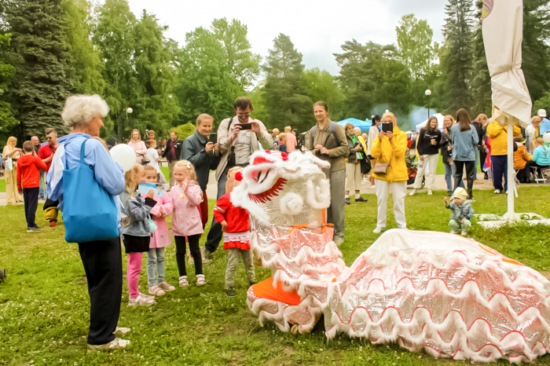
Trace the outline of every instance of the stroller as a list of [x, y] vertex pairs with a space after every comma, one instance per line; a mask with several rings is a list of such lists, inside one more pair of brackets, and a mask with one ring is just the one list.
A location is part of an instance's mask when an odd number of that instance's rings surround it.
[[[417, 175], [418, 167], [417, 168], [418, 163], [416, 162], [415, 161], [416, 156], [407, 154], [406, 159], [405, 157], [407, 168], [408, 174], [408, 178], [407, 185], [413, 185], [415, 181]], [[424, 188], [425, 184], [425, 176], [424, 176], [422, 181], [421, 188]]]

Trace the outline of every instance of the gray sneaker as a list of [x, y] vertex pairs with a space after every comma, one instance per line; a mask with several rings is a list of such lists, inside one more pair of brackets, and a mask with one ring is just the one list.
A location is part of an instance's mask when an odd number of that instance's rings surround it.
[[28, 227], [27, 232], [30, 233], [40, 232], [42, 230], [37, 226], [33, 227]]
[[106, 344], [100, 345], [92, 345], [88, 344], [87, 348], [91, 351], [109, 351], [117, 349], [125, 348], [126, 347], [130, 344], [130, 340], [124, 340], [119, 338], [115, 338], [114, 340]]

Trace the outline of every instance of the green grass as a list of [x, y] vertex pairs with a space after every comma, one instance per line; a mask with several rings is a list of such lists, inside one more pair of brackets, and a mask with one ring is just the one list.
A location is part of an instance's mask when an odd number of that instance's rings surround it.
[[0, 192], [6, 192], [6, 183], [5, 179], [0, 179]]
[[[445, 173], [445, 168], [443, 163], [443, 159], [440, 153], [439, 155], [439, 159], [436, 172], [437, 175], [444, 175]], [[481, 168], [483, 167], [478, 164], [477, 171], [478, 173], [481, 172]], [[418, 158], [415, 160], [418, 161]]]
[[[436, 360], [424, 353], [410, 353], [394, 345], [372, 346], [368, 341], [340, 335], [328, 342], [321, 325], [310, 334], [296, 335], [281, 332], [271, 324], [261, 327], [246, 305], [246, 276], [240, 264], [236, 282], [237, 298], [227, 298], [223, 292], [226, 254], [222, 249], [214, 253], [214, 262], [205, 266], [207, 285], [201, 288], [194, 286], [195, 275], [190, 275], [191, 286], [187, 289], [178, 289], [158, 299], [158, 304], [148, 308], [127, 308], [128, 292], [125, 280], [119, 326], [132, 327], [132, 332], [125, 337], [133, 342], [127, 350], [108, 353], [86, 353], [89, 301], [84, 273], [76, 245], [64, 242], [64, 227], [48, 228], [39, 205], [37, 224], [45, 229], [39, 234], [26, 234], [23, 206], [0, 207], [0, 268], [7, 268], [8, 281], [0, 286], [0, 365], [248, 365], [354, 365], [358, 364], [381, 365], [470, 365], [470, 362]], [[473, 238], [538, 270], [550, 271], [550, 244], [547, 227], [507, 227], [494, 231], [485, 231], [474, 225]], [[347, 206], [346, 242], [340, 246], [348, 266], [377, 239], [373, 232], [376, 220], [376, 196], [365, 195], [370, 202]], [[446, 231], [450, 213], [443, 205], [444, 192], [435, 192], [434, 196], [420, 195], [406, 198], [408, 226], [412, 229]], [[518, 212], [534, 212], [550, 217], [550, 188], [527, 187], [519, 189]], [[506, 209], [506, 196], [478, 190], [475, 194], [477, 201], [473, 206], [477, 213], [504, 213]], [[167, 280], [177, 285], [177, 269], [175, 257], [175, 245], [167, 247], [166, 260]], [[257, 280], [270, 277], [270, 270], [257, 267]], [[139, 282], [141, 290], [146, 291], [145, 263]], [[536, 360], [535, 365], [550, 364], [550, 356]], [[389, 227], [395, 227], [395, 222], [389, 210]], [[504, 360], [498, 365], [509, 365]], [[123, 255], [125, 269], [127, 256]]]
[[169, 168], [167, 167], [161, 167], [161, 171], [162, 171], [164, 176], [165, 176], [167, 182], [169, 182], [169, 177], [170, 179], [169, 172]]

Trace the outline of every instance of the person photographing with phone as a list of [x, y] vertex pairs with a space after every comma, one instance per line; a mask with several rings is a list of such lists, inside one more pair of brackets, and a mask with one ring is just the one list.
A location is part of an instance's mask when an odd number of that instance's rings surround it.
[[390, 112], [386, 112], [382, 118], [382, 129], [373, 143], [371, 150], [371, 155], [376, 161], [372, 173], [376, 181], [375, 185], [376, 189], [378, 211], [377, 220], [377, 226], [373, 233], [378, 234], [382, 233], [386, 228], [387, 201], [390, 193], [393, 195], [394, 207], [394, 215], [399, 229], [406, 229], [405, 204], [405, 198], [407, 191], [407, 186], [408, 176], [405, 156], [407, 149], [408, 140], [406, 134], [399, 129], [395, 115]]
[[[227, 174], [230, 169], [236, 166], [244, 167], [248, 165], [252, 154], [261, 148], [268, 150], [272, 149], [273, 143], [273, 139], [262, 122], [251, 118], [250, 115], [253, 110], [252, 104], [249, 98], [245, 97], [240, 97], [235, 100], [234, 104], [236, 115], [230, 118], [224, 119], [219, 126], [217, 134], [217, 141], [219, 153], [219, 163], [216, 170], [216, 178], [218, 182], [217, 200], [226, 193], [225, 188], [227, 178]], [[205, 259], [210, 260], [210, 254], [214, 252], [218, 247], [223, 235], [221, 226], [214, 218], [210, 229], [205, 247]]]
[[203, 229], [208, 221], [209, 210], [208, 205], [208, 199], [206, 189], [208, 184], [210, 171], [216, 169], [219, 163], [219, 145], [216, 140], [218, 134], [212, 133], [213, 123], [213, 117], [207, 114], [200, 114], [196, 121], [196, 128], [194, 134], [189, 137], [184, 141], [180, 159], [189, 161], [194, 166], [197, 177], [197, 181], [203, 193], [203, 199], [199, 207]]

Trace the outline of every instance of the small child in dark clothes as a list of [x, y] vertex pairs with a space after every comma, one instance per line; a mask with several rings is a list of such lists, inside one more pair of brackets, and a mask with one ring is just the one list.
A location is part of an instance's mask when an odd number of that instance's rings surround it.
[[24, 199], [25, 213], [27, 224], [27, 232], [37, 232], [41, 229], [35, 224], [35, 219], [38, 202], [40, 179], [40, 169], [45, 171], [48, 169], [46, 164], [42, 162], [42, 160], [35, 155], [33, 145], [31, 141], [25, 141], [23, 144], [23, 156], [17, 160], [17, 184], [19, 193], [23, 193]]

